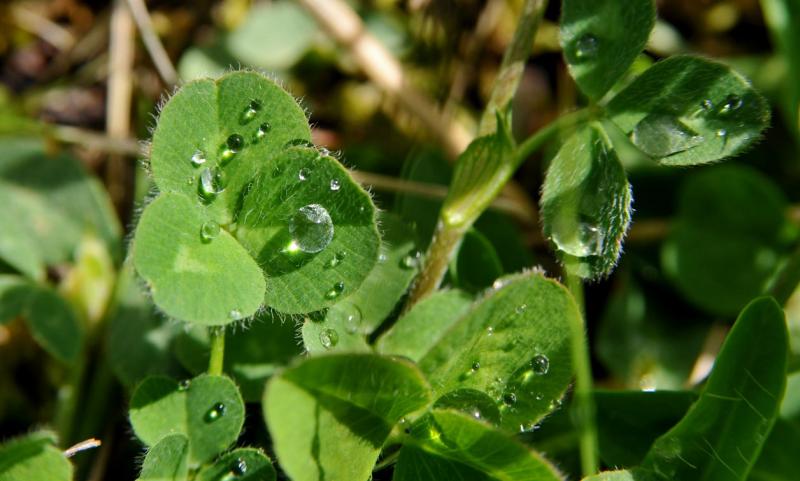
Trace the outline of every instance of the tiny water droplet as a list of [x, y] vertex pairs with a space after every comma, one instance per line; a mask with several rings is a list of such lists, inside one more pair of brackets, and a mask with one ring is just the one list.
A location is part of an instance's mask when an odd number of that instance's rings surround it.
[[339, 339], [338, 334], [334, 329], [326, 328], [320, 332], [319, 337], [320, 342], [325, 349], [329, 349], [333, 347], [337, 344]]
[[320, 155], [321, 156], [325, 157], [330, 155], [330, 150], [324, 147], [320, 147], [318, 151]]
[[335, 284], [334, 285], [326, 294], [325, 297], [328, 299], [334, 299], [338, 297], [343, 291], [345, 286], [344, 287], [344, 283], [340, 281]]
[[488, 326], [490, 327], [487, 327], [487, 336], [492, 336], [494, 332], [494, 328], [492, 326]]
[[321, 251], [327, 247], [333, 238], [334, 232], [334, 225], [329, 213], [325, 208], [318, 204], [309, 204], [299, 209], [289, 220], [289, 232], [292, 238], [292, 243], [298, 249], [308, 253], [316, 253]]
[[242, 314], [240, 310], [238, 309], [232, 309], [229, 313], [229, 315], [230, 319], [235, 320], [239, 320], [242, 318]]
[[201, 239], [203, 243], [209, 243], [218, 236], [221, 230], [220, 226], [215, 220], [210, 220], [203, 223], [200, 231]]
[[326, 267], [329, 268], [333, 268], [339, 265], [344, 260], [346, 256], [346, 252], [344, 251], [339, 251], [326, 263]]
[[184, 391], [188, 390], [191, 384], [191, 380], [187, 379], [180, 381], [178, 388], [179, 391]]
[[300, 181], [304, 181], [308, 179], [309, 178], [311, 173], [310, 169], [306, 168], [301, 168], [298, 172], [298, 178]]
[[225, 190], [225, 185], [226, 181], [224, 173], [219, 169], [213, 169], [205, 168], [200, 175], [200, 193], [207, 198], [212, 198]]
[[533, 370], [536, 375], [544, 375], [548, 373], [550, 365], [549, 359], [544, 355], [539, 354], [533, 357], [530, 362], [531, 366]]
[[527, 304], [521, 304], [515, 308], [515, 313], [517, 314], [521, 314], [526, 311], [528, 307]]
[[535, 400], [539, 401], [543, 400], [543, 396], [544, 397], [542, 393], [536, 393], [534, 397], [535, 399]]
[[589, 33], [581, 35], [575, 42], [574, 51], [575, 58], [581, 60], [586, 60], [594, 58], [597, 55], [599, 42], [595, 36]]
[[191, 156], [190, 161], [193, 166], [197, 167], [205, 163], [207, 159], [206, 160], [205, 154], [199, 149], [194, 152], [195, 153]]
[[701, 103], [701, 109], [709, 113], [712, 109], [713, 111], [714, 106], [713, 102], [709, 99], [704, 99]]
[[204, 419], [207, 422], [213, 422], [219, 419], [224, 416], [226, 411], [226, 407], [224, 403], [218, 402], [213, 405], [205, 414]]
[[249, 103], [245, 109], [242, 114], [242, 122], [245, 123], [250, 121], [255, 118], [255, 117], [262, 107], [262, 103], [256, 99], [252, 99]]
[[386, 262], [387, 258], [387, 255], [384, 253], [380, 253], [378, 257], [378, 261], [379, 263], [383, 263]]
[[256, 141], [264, 139], [271, 129], [271, 125], [269, 123], [265, 122], [261, 124], [260, 125], [255, 134]]
[[474, 361], [471, 367], [472, 371], [477, 371], [479, 370], [481, 366], [479, 361]]
[[231, 471], [234, 475], [238, 476], [242, 476], [247, 473], [248, 467], [246, 461], [242, 458], [237, 458], [234, 462], [231, 467]]
[[725, 129], [718, 129], [716, 133], [717, 136], [722, 138], [727, 137], [727, 130]]
[[340, 190], [341, 185], [340, 184], [339, 180], [335, 179], [332, 179], [330, 182], [330, 190], [335, 192]]
[[421, 259], [421, 251], [415, 250], [409, 254], [404, 257], [401, 262], [401, 267], [408, 269], [413, 269], [418, 267]]
[[739, 96], [734, 94], [729, 94], [726, 98], [724, 102], [720, 106], [718, 112], [721, 115], [726, 115], [738, 109], [742, 106], [743, 102]]
[[517, 399], [517, 397], [515, 393], [511, 392], [508, 392], [503, 395], [503, 403], [508, 406], [510, 406], [516, 403]]

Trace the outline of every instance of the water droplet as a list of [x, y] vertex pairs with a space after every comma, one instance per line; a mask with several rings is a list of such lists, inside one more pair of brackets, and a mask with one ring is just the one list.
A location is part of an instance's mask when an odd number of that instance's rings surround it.
[[328, 299], [334, 299], [338, 297], [342, 293], [344, 289], [344, 283], [340, 281], [335, 284], [324, 296]]
[[254, 119], [262, 107], [262, 103], [256, 99], [252, 99], [249, 103], [245, 109], [242, 114], [242, 123], [246, 123]]
[[334, 329], [326, 328], [320, 332], [319, 337], [320, 342], [325, 349], [329, 349], [335, 346], [338, 342], [339, 338], [338, 333]]
[[191, 380], [187, 379], [180, 381], [178, 388], [179, 391], [184, 391], [188, 390], [191, 384]]
[[246, 474], [248, 469], [247, 462], [241, 457], [236, 459], [233, 463], [231, 467], [231, 471], [234, 475], [238, 476], [242, 476]]
[[378, 261], [379, 263], [383, 263], [386, 262], [387, 258], [387, 255], [384, 253], [380, 253], [378, 257]]
[[704, 111], [709, 112], [713, 110], [714, 106], [713, 102], [709, 99], [704, 99], [701, 103], [700, 108]]
[[507, 406], [511, 406], [516, 403], [517, 399], [517, 397], [515, 393], [511, 392], [508, 392], [503, 395], [503, 403]]
[[346, 252], [342, 251], [341, 251], [339, 252], [338, 252], [327, 262], [325, 266], [328, 268], [333, 268], [337, 266], [344, 260], [346, 256]]
[[320, 147], [318, 151], [320, 156], [326, 157], [324, 156], [330, 156], [330, 150], [324, 147]]
[[242, 319], [242, 314], [240, 310], [238, 309], [232, 309], [229, 313], [229, 315], [230, 319], [234, 320], [238, 320]]
[[350, 334], [354, 334], [358, 332], [363, 318], [363, 315], [359, 307], [355, 305], [351, 305], [345, 312], [345, 317], [344, 322], [346, 331]]
[[521, 314], [526, 311], [528, 307], [527, 304], [521, 304], [515, 308], [515, 313], [517, 314]]
[[309, 204], [299, 209], [289, 220], [289, 232], [292, 238], [292, 243], [300, 250], [307, 253], [316, 253], [321, 251], [327, 247], [333, 238], [334, 232], [334, 226], [331, 218], [327, 210], [319, 204]]
[[703, 143], [704, 138], [677, 118], [671, 115], [654, 113], [647, 116], [637, 123], [631, 135], [632, 142], [645, 153], [653, 157], [661, 158], [691, 149]]
[[339, 180], [335, 179], [332, 179], [330, 182], [330, 190], [335, 192], [340, 190], [341, 185], [340, 184]]
[[717, 136], [723, 138], [727, 137], [728, 134], [726, 129], [718, 129], [716, 133]]
[[199, 149], [194, 152], [195, 153], [191, 156], [190, 161], [193, 166], [197, 167], [205, 163], [207, 159], [206, 160], [205, 154]]
[[599, 42], [596, 36], [589, 33], [581, 35], [575, 42], [574, 49], [575, 58], [579, 60], [588, 60], [593, 58], [597, 55]]
[[226, 407], [223, 403], [219, 402], [213, 405], [205, 414], [204, 419], [207, 422], [213, 422], [219, 419], [225, 415]]
[[536, 393], [534, 396], [534, 397], [536, 401], [540, 401], [543, 400], [544, 397], [542, 393]]
[[213, 169], [205, 168], [200, 175], [200, 187], [199, 185], [200, 193], [206, 198], [212, 198], [225, 190], [225, 185], [226, 181], [224, 173], [219, 169]]
[[415, 250], [404, 257], [401, 262], [401, 266], [407, 269], [413, 269], [418, 267], [420, 263], [421, 257], [421, 251]]
[[474, 361], [471, 367], [472, 371], [477, 371], [479, 370], [481, 366], [479, 362], [480, 361]]
[[478, 390], [463, 388], [451, 391], [439, 398], [435, 403], [435, 407], [441, 409], [451, 409], [467, 413], [474, 418], [486, 421], [493, 424], [498, 424], [500, 420], [500, 413], [496, 404], [488, 395]]
[[201, 239], [203, 243], [209, 243], [218, 236], [221, 230], [220, 226], [215, 220], [210, 220], [203, 223], [200, 230]]
[[235, 153], [239, 151], [243, 148], [245, 143], [243, 137], [238, 134], [232, 134], [227, 138], [226, 144], [229, 149]]
[[301, 168], [298, 172], [298, 178], [300, 181], [304, 181], [308, 179], [310, 177], [311, 171], [310, 169], [306, 168]]
[[533, 357], [530, 362], [533, 372], [537, 375], [544, 375], [548, 373], [550, 365], [549, 359], [544, 355], [539, 354]]
[[271, 129], [271, 124], [265, 122], [261, 124], [260, 125], [255, 134], [256, 141], [262, 140], [268, 134]]
[[742, 106], [743, 102], [739, 96], [734, 94], [729, 94], [726, 98], [724, 102], [720, 104], [718, 112], [721, 115], [726, 115], [738, 109]]
[[494, 328], [492, 326], [488, 326], [490, 327], [487, 327], [487, 336], [492, 336], [494, 332]]

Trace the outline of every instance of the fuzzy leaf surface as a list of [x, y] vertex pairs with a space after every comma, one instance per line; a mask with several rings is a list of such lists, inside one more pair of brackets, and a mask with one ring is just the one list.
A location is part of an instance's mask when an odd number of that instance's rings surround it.
[[189, 444], [186, 436], [179, 434], [173, 434], [164, 437], [150, 449], [145, 457], [141, 472], [137, 481], [186, 481], [188, 473], [188, 465], [187, 460], [189, 452]]
[[632, 82], [609, 102], [607, 111], [611, 118], [641, 151], [665, 165], [696, 165], [715, 161], [737, 154], [752, 145], [769, 123], [770, 111], [765, 99], [753, 89], [747, 80], [727, 66], [720, 63], [693, 56], [673, 56], [655, 64]]
[[382, 446], [392, 427], [402, 417], [427, 405], [430, 401], [429, 386], [416, 366], [408, 362], [370, 354], [333, 354], [312, 357], [269, 381], [263, 402], [264, 414], [279, 462], [290, 478], [297, 481], [332, 479], [368, 479]]
[[276, 473], [269, 458], [260, 449], [246, 448], [240, 448], [229, 452], [220, 457], [215, 463], [199, 472], [197, 476], [197, 481], [216, 481], [228, 479], [239, 481], [275, 481]]
[[0, 446], [0, 481], [27, 481], [36, 480], [59, 481], [71, 481], [73, 477], [73, 467], [69, 461], [58, 448], [54, 447], [55, 439], [51, 433], [41, 432], [30, 434], [26, 436], [10, 440]]
[[600, 99], [625, 73], [644, 48], [655, 22], [655, 6], [653, 0], [629, 0], [620, 2], [615, 0], [564, 0], [560, 28], [560, 42], [571, 74], [581, 91], [594, 100]]

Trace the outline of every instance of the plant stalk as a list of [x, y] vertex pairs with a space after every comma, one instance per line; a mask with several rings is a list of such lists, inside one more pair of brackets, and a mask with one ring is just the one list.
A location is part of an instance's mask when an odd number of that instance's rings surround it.
[[595, 474], [598, 470], [598, 448], [595, 407], [593, 396], [593, 379], [588, 341], [586, 333], [583, 288], [581, 278], [568, 273], [568, 265], [565, 274], [567, 287], [575, 299], [580, 311], [580, 318], [572, 324], [571, 343], [571, 354], [576, 376], [572, 408], [573, 422], [578, 430], [581, 464], [583, 476], [589, 476]]
[[208, 374], [211, 375], [219, 376], [223, 374], [224, 355], [225, 343], [225, 326], [215, 326], [209, 328], [210, 348], [210, 353]]

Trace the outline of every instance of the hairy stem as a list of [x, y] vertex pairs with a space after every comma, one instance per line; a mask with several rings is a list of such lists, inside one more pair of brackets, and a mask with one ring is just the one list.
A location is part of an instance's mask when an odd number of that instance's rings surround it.
[[579, 277], [569, 274], [567, 265], [566, 283], [581, 311], [581, 318], [572, 326], [571, 341], [571, 355], [576, 377], [572, 408], [573, 412], [573, 420], [578, 431], [582, 472], [585, 477], [596, 473], [598, 469], [598, 448], [595, 407], [593, 396], [593, 381], [588, 341], [586, 333], [585, 318], [582, 281]]
[[215, 326], [209, 328], [210, 346], [210, 354], [208, 374], [218, 376], [223, 374], [224, 353], [225, 345], [225, 326]]

